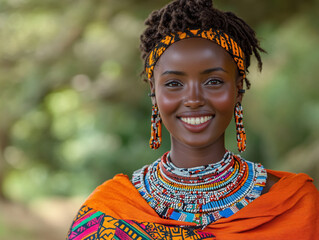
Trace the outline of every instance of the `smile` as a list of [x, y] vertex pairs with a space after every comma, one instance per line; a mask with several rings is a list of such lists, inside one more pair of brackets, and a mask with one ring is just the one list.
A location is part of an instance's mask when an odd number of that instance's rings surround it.
[[199, 125], [207, 122], [212, 119], [212, 116], [204, 116], [202, 117], [181, 117], [180, 119], [184, 122], [191, 125]]

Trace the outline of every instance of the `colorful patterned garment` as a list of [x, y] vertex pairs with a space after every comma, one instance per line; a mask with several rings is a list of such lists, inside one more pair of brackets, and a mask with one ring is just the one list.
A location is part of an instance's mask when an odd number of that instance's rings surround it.
[[84, 205], [80, 210], [76, 218], [73, 223], [68, 236], [68, 240], [84, 240], [107, 239], [125, 239], [148, 240], [154, 239], [185, 240], [210, 239], [216, 239], [214, 235], [194, 228], [184, 228], [176, 226], [168, 226], [147, 222], [140, 222], [128, 220], [118, 220], [99, 211], [96, 211]]
[[[142, 197], [126, 175], [120, 174], [107, 181], [97, 188], [85, 202], [70, 229], [68, 240], [87, 240], [126, 239], [157, 239], [189, 239], [201, 239], [234, 240], [238, 239], [253, 240], [293, 239], [312, 240], [318, 239], [319, 233], [319, 193], [313, 184], [311, 178], [305, 174], [297, 174], [268, 170], [267, 173], [277, 176], [281, 179], [272, 187], [268, 193], [264, 194], [233, 215], [210, 224], [204, 229], [190, 228], [196, 224], [161, 218]], [[187, 229], [181, 226], [189, 226]]]

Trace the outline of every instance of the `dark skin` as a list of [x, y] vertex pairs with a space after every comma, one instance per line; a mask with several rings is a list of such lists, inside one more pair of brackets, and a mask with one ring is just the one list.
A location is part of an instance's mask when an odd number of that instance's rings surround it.
[[[158, 105], [159, 111], [163, 122], [165, 126], [170, 133], [171, 139], [171, 157], [172, 161], [177, 167], [188, 168], [215, 163], [221, 160], [225, 153], [225, 131], [232, 119], [235, 104], [242, 101], [243, 95], [238, 92], [243, 88], [243, 78], [239, 76], [237, 66], [231, 56], [221, 47], [211, 41], [199, 38], [192, 38], [177, 42], [170, 46], [159, 59], [154, 70], [154, 79], [150, 80], [151, 91], [155, 93], [155, 97], [151, 100]], [[271, 175], [268, 180], [264, 192], [268, 192], [270, 188], [278, 179]]]

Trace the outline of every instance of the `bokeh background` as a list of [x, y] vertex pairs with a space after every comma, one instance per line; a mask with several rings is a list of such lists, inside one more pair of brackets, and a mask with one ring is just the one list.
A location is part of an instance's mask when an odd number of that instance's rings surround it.
[[[148, 148], [150, 125], [151, 102], [147, 96], [148, 88], [139, 75], [143, 67], [139, 57], [139, 36], [143, 30], [143, 22], [151, 11], [169, 2], [162, 0], [63, 0], [0, 0], [0, 239], [7, 240], [53, 240], [64, 239], [72, 219], [80, 205], [94, 188], [117, 173], [131, 174], [135, 170], [153, 161], [169, 148], [169, 139], [166, 131], [163, 145], [157, 152]], [[262, 1], [248, 0], [215, 0], [215, 6], [226, 11], [234, 11], [254, 28], [268, 54], [263, 54], [264, 68], [262, 73], [257, 73], [255, 61], [250, 69], [251, 90], [246, 93], [243, 105], [248, 148], [244, 157], [250, 160], [263, 163], [267, 168], [296, 172], [306, 172], [315, 179], [315, 184], [319, 186], [319, 83], [319, 35], [318, 0], [267, 0]], [[234, 123], [227, 131], [227, 147], [236, 152]]]

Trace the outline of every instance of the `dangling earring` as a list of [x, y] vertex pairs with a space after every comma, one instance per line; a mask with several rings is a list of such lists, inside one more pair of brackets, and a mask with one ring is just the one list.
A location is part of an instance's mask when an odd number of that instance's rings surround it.
[[239, 152], [242, 152], [246, 150], [246, 135], [243, 123], [243, 111], [242, 106], [240, 102], [237, 102], [234, 113], [236, 126], [237, 140], [237, 144]]
[[160, 147], [162, 139], [161, 119], [160, 117], [158, 108], [156, 104], [152, 107], [151, 126], [151, 136], [149, 144], [150, 144], [150, 148], [154, 149], [158, 149]]

